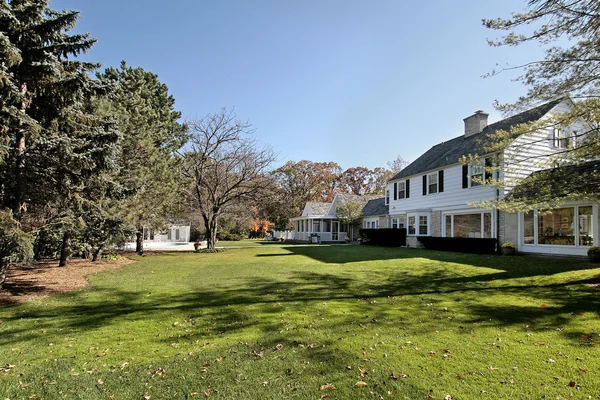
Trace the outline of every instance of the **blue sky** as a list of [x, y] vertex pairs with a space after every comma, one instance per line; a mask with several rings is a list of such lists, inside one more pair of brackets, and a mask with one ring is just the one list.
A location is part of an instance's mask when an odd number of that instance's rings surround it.
[[102, 63], [103, 67], [118, 66], [121, 60], [156, 73], [176, 100], [176, 106], [186, 120], [234, 106], [238, 117], [254, 124], [258, 141], [272, 147], [279, 155], [277, 166], [289, 160], [335, 161], [344, 168], [384, 166], [399, 155], [411, 162], [434, 144], [463, 134], [463, 119], [480, 108], [490, 113], [490, 123], [502, 118], [493, 108], [493, 101], [512, 102], [526, 91], [522, 85], [512, 81], [516, 74], [504, 73], [492, 78], [481, 78], [498, 65], [516, 65], [540, 57], [541, 49], [535, 46], [505, 49], [488, 47], [486, 39], [499, 36], [481, 26], [481, 18], [508, 17], [512, 11], [523, 11], [526, 0], [433, 0], [418, 2], [395, 0], [175, 0], [168, 2], [153, 0], [51, 0], [51, 9], [77, 9], [82, 15], [75, 32], [88, 32], [99, 41], [84, 58]]

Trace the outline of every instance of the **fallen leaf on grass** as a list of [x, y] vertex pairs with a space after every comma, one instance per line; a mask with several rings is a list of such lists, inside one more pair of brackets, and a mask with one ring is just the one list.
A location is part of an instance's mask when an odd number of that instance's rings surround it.
[[399, 374], [401, 375], [397, 376], [393, 373], [391, 374], [390, 374], [389, 378], [395, 380], [408, 378], [408, 375], [404, 374]]
[[282, 349], [283, 347], [283, 345], [281, 344], [277, 344], [273, 349], [273, 351], [278, 351]]
[[102, 385], [104, 382], [100, 379], [97, 381], [98, 385]]
[[570, 387], [575, 387], [576, 385], [577, 384], [573, 381], [570, 381], [569, 384]]
[[366, 382], [362, 381], [359, 381], [355, 383], [355, 386], [358, 387], [364, 387], [368, 385]]
[[336, 388], [333, 384], [327, 383], [328, 384], [321, 385], [319, 389], [321, 391], [329, 389], [334, 390], [336, 390]]

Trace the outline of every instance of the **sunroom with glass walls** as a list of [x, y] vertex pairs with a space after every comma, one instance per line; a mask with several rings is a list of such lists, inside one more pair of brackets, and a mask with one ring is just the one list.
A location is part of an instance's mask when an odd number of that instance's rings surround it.
[[598, 245], [599, 228], [598, 207], [597, 203], [582, 203], [567, 204], [561, 207], [552, 209], [539, 209], [519, 214], [519, 236], [521, 243], [522, 252], [564, 253], [562, 254], [585, 255], [590, 246]]

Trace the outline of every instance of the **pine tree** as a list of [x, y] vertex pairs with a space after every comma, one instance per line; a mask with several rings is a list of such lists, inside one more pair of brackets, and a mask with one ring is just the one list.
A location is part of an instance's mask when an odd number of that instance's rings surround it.
[[[47, 222], [48, 217], [61, 218], [66, 222], [76, 217], [74, 211], [81, 202], [81, 196], [87, 180], [111, 166], [119, 135], [110, 121], [96, 116], [86, 107], [91, 97], [103, 90], [99, 83], [90, 78], [90, 73], [99, 67], [96, 63], [82, 62], [73, 58], [90, 49], [96, 41], [87, 34], [69, 34], [80, 15], [75, 11], [56, 11], [49, 9], [49, 0], [2, 0], [0, 4], [0, 82], [0, 208], [10, 209], [25, 231], [32, 231]], [[69, 229], [65, 233], [65, 244], [68, 245]]]
[[124, 198], [117, 207], [119, 213], [136, 228], [136, 251], [141, 252], [143, 248], [143, 228], [162, 228], [173, 215], [181, 197], [181, 186], [178, 181], [177, 160], [174, 153], [186, 142], [186, 126], [177, 122], [182, 115], [174, 109], [175, 100], [168, 92], [167, 86], [159, 81], [157, 75], [140, 68], [129, 67], [123, 60], [119, 69], [110, 67], [97, 76], [103, 84], [114, 87], [114, 91], [99, 100], [97, 106], [100, 113], [116, 116], [119, 129], [123, 136], [119, 157], [119, 174], [113, 178], [121, 185]]

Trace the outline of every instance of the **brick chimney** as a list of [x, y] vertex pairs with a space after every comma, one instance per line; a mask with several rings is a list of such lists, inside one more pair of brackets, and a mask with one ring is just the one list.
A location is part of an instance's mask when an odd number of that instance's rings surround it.
[[488, 124], [488, 116], [490, 115], [481, 110], [478, 110], [472, 115], [464, 119], [465, 129], [465, 137], [471, 136], [481, 132]]

